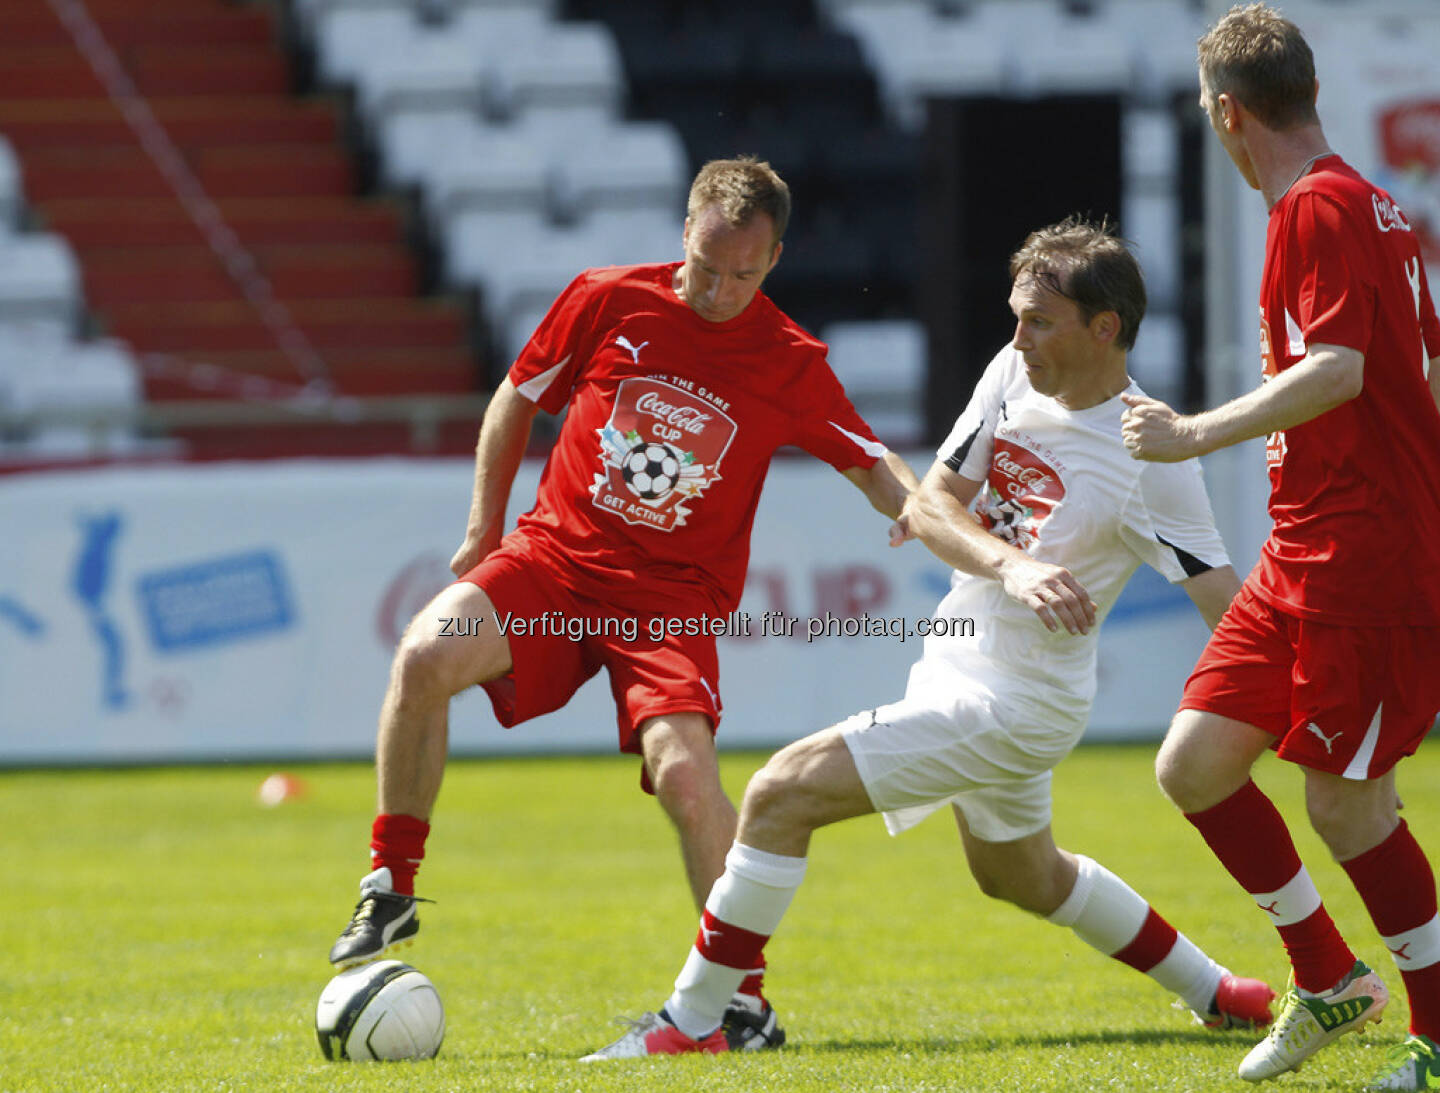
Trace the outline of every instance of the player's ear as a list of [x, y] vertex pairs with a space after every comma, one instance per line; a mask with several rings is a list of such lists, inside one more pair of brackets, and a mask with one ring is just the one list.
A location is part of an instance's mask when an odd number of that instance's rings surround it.
[[1120, 320], [1117, 312], [1111, 310], [1098, 313], [1090, 320], [1089, 327], [1093, 336], [1100, 340], [1109, 342], [1113, 341], [1118, 337], [1120, 329]]
[[1226, 131], [1232, 133], [1238, 129], [1240, 121], [1240, 104], [1229, 92], [1222, 92], [1217, 97], [1221, 124]]
[[769, 265], [766, 272], [772, 270], [778, 262], [783, 249], [783, 242], [776, 241]]

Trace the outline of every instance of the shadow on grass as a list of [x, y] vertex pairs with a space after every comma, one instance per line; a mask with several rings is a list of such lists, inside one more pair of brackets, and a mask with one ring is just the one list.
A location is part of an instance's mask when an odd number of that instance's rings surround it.
[[793, 1039], [787, 1042], [785, 1052], [820, 1054], [882, 1051], [966, 1055], [1009, 1049], [1128, 1045], [1140, 1046], [1249, 1045], [1257, 1038], [1249, 1032], [1217, 1033], [1197, 1028], [1189, 1030], [1135, 1029], [1048, 1035], [1018, 1034], [1013, 1036], [931, 1037], [920, 1039], [856, 1039], [805, 1042]]
[[[956, 1037], [934, 1037], [903, 1039], [787, 1040], [781, 1055], [787, 1056], [885, 1052], [930, 1055], [970, 1056], [999, 1050], [1122, 1045], [1145, 1046], [1229, 1046], [1246, 1049], [1257, 1037], [1245, 1032], [1218, 1033], [1196, 1028], [1175, 1030], [1136, 1029], [1077, 1032], [1072, 1034]], [[580, 1054], [553, 1049], [531, 1048], [523, 1051], [493, 1053], [489, 1058], [554, 1062], [577, 1061]], [[763, 1057], [775, 1057], [763, 1052]]]

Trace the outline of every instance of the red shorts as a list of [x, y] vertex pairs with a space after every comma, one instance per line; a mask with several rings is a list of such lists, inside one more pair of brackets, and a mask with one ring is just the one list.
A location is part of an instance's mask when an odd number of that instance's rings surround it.
[[1206, 711], [1258, 727], [1275, 736], [1277, 755], [1305, 767], [1358, 780], [1379, 778], [1418, 748], [1440, 709], [1440, 627], [1350, 627], [1329, 625], [1278, 611], [1256, 595], [1247, 580], [1227, 610], [1185, 686], [1180, 708]]
[[[648, 717], [692, 711], [707, 716], [713, 734], [721, 716], [715, 635], [651, 634], [652, 616], [628, 613], [611, 605], [581, 597], [564, 588], [545, 564], [503, 545], [461, 578], [482, 588], [495, 606], [498, 624], [505, 623], [513, 667], [507, 675], [482, 685], [490, 697], [497, 719], [507, 728], [561, 708], [603, 665], [608, 671], [617, 710], [620, 751], [639, 754], [636, 730]], [[694, 615], [697, 619], [717, 614], [710, 602], [697, 599]]]

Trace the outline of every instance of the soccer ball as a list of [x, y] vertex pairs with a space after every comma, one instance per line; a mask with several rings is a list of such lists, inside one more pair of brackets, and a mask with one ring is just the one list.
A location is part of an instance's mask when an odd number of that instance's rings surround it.
[[392, 1060], [432, 1058], [438, 1051], [444, 1037], [445, 1021], [442, 1003], [433, 983], [414, 967], [393, 959], [346, 969], [331, 979], [322, 992], [316, 1010], [316, 1031], [321, 1051], [328, 1060]]
[[628, 488], [641, 499], [649, 501], [661, 498], [672, 490], [679, 478], [680, 460], [678, 453], [668, 445], [660, 443], [642, 442], [629, 449], [621, 461], [622, 476]]

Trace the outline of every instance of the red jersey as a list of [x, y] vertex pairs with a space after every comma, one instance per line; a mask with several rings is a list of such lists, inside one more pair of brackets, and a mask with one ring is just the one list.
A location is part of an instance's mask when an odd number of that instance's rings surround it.
[[852, 406], [826, 360], [826, 349], [759, 293], [740, 316], [717, 324], [701, 318], [673, 290], [678, 263], [586, 270], [559, 297], [508, 374], [516, 389], [550, 413], [569, 410], [541, 478], [535, 507], [523, 516], [507, 542], [539, 556], [573, 592], [629, 609], [664, 615], [668, 602], [692, 608], [697, 594], [723, 614], [735, 609], [743, 590], [752, 524], [772, 454], [783, 445], [797, 445], [840, 470], [871, 467], [885, 450]]
[[1267, 378], [1302, 360], [1311, 344], [1333, 344], [1364, 353], [1363, 391], [1355, 398], [1303, 424], [1270, 436], [1267, 446], [1273, 530], [1262, 551], [1255, 577], [1257, 594], [1279, 610], [1340, 625], [1440, 625], [1440, 416], [1426, 379], [1428, 357], [1440, 355], [1440, 332], [1415, 234], [1393, 200], [1334, 154], [1321, 159], [1271, 209], [1261, 290], [1261, 350]]

